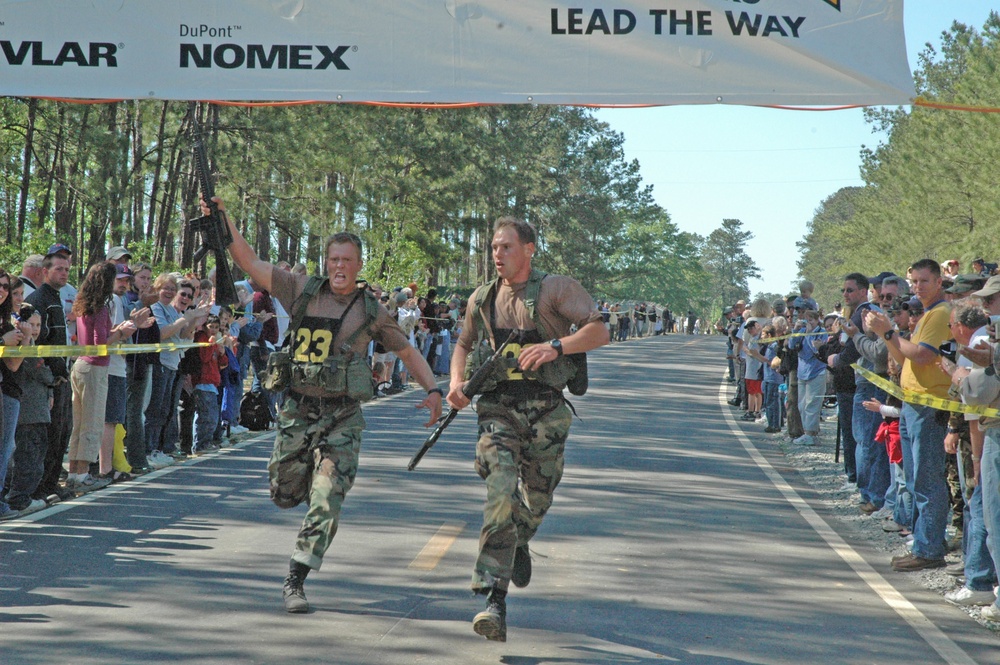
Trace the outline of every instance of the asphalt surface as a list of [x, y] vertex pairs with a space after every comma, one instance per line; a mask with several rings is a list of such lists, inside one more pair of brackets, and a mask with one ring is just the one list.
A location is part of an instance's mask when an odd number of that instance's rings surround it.
[[413, 473], [405, 465], [427, 434], [410, 392], [366, 406], [367, 429], [357, 483], [345, 502], [341, 526], [322, 568], [305, 582], [312, 609], [307, 615], [287, 615], [281, 604], [281, 585], [303, 508], [281, 511], [268, 500], [265, 468], [272, 438], [264, 434], [223, 450], [0, 526], [0, 663], [246, 663], [622, 664], [985, 663], [1000, 663], [1000, 641], [955, 607], [889, 570], [885, 554], [872, 551], [832, 518], [776, 447], [748, 426], [744, 437], [725, 404], [723, 339], [677, 335], [614, 345], [590, 354], [591, 390], [573, 402], [579, 414], [570, 437], [565, 474], [548, 517], [533, 543], [534, 580], [508, 597], [508, 642], [490, 643], [473, 633], [470, 620], [483, 606], [468, 590], [481, 521], [482, 483], [471, 466], [476, 419], [463, 412]]

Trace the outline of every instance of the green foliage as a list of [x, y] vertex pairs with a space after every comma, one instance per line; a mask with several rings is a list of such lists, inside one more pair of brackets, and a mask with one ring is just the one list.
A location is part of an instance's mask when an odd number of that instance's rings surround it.
[[[817, 282], [817, 299], [822, 303], [836, 303], [839, 280], [849, 272], [857, 271], [871, 275], [887, 269], [901, 275], [913, 262], [927, 257], [940, 261], [957, 258], [967, 272], [972, 259], [981, 256], [994, 261], [1000, 253], [995, 239], [1000, 231], [1000, 183], [995, 176], [995, 156], [1000, 148], [1000, 127], [995, 114], [944, 110], [915, 106], [909, 114], [900, 109], [871, 111], [867, 115], [873, 126], [890, 134], [887, 142], [863, 153], [864, 187], [843, 189], [824, 201], [818, 209], [801, 244], [800, 274]], [[928, 45], [920, 57], [920, 68], [914, 73], [918, 93], [931, 102], [989, 108], [1000, 108], [1000, 15], [993, 12], [981, 31], [956, 23], [944, 34], [940, 53]]]
[[745, 250], [747, 242], [754, 237], [752, 232], [743, 230], [742, 222], [737, 219], [724, 219], [721, 227], [712, 231], [701, 247], [701, 262], [705, 270], [710, 276], [713, 297], [713, 312], [717, 307], [720, 312], [723, 307], [749, 297], [749, 278], [760, 278], [760, 270]]
[[[654, 204], [651, 187], [642, 184], [639, 163], [624, 160], [623, 138], [584, 109], [519, 105], [450, 110], [406, 109], [331, 104], [294, 107], [230, 107], [149, 100], [86, 105], [0, 98], [0, 183], [4, 184], [0, 213], [8, 229], [0, 260], [11, 266], [57, 239], [73, 247], [80, 270], [112, 245], [127, 245], [138, 259], [163, 267], [192, 266], [192, 255], [201, 243], [183, 224], [197, 213], [198, 194], [190, 157], [195, 120], [208, 149], [217, 193], [255, 251], [265, 259], [322, 267], [323, 238], [341, 229], [359, 233], [365, 244], [364, 278], [389, 286], [415, 281], [422, 286], [445, 284], [460, 292], [493, 277], [489, 246], [494, 219], [511, 214], [531, 221], [539, 231], [537, 266], [575, 276], [596, 296], [653, 301], [679, 309], [707, 310], [715, 300], [714, 286], [700, 259], [698, 237], [680, 233], [665, 210]], [[213, 258], [196, 269], [211, 268]]]

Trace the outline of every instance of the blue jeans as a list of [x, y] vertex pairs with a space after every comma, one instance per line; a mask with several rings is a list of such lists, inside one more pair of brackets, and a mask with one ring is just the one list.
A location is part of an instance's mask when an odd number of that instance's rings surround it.
[[964, 477], [963, 466], [960, 460], [958, 467], [963, 494], [966, 498], [965, 505], [965, 523], [963, 531], [965, 575], [966, 579], [965, 586], [976, 591], [991, 591], [997, 580], [997, 574], [987, 546], [987, 533], [984, 521], [984, 504], [981, 484], [976, 485], [970, 496], [965, 490], [967, 481]]
[[434, 367], [434, 372], [438, 374], [444, 374], [446, 375], [450, 373], [450, 331], [444, 330], [440, 333], [441, 339], [441, 349]]
[[204, 390], [199, 389], [195, 391], [197, 410], [196, 433], [193, 451], [203, 451], [207, 445], [213, 442], [219, 421], [219, 405], [218, 394]]
[[861, 403], [874, 398], [885, 404], [886, 394], [872, 383], [858, 378], [853, 403], [852, 430], [856, 445], [855, 451], [857, 483], [862, 500], [879, 508], [884, 505], [886, 493], [890, 484], [888, 453], [885, 445], [874, 441], [874, 437], [883, 419], [881, 414], [866, 410]]
[[995, 570], [1000, 570], [1000, 428], [992, 427], [986, 430], [981, 466], [981, 480], [980, 484], [983, 503], [983, 513], [984, 523], [987, 533], [987, 546], [993, 562]]
[[150, 366], [145, 369], [143, 379], [137, 379], [135, 371], [128, 371], [126, 379], [126, 417], [125, 426], [126, 434], [125, 441], [126, 455], [129, 465], [135, 467], [145, 467], [147, 463], [146, 459], [148, 455], [143, 417], [145, 395], [147, 386], [150, 380], [150, 373], [154, 367]]
[[841, 445], [843, 453], [844, 468], [848, 482], [857, 483], [856, 450], [856, 443], [853, 432], [854, 391], [848, 392], [837, 392], [838, 424], [841, 434]]
[[2, 399], [3, 416], [2, 427], [0, 431], [0, 495], [2, 495], [9, 464], [14, 454], [15, 448], [15, 434], [20, 407], [20, 401], [3, 394]]
[[171, 453], [164, 445], [164, 433], [170, 418], [177, 419], [176, 409], [177, 403], [173, 388], [176, 371], [162, 366], [150, 366], [150, 400], [145, 412], [145, 433], [147, 454], [151, 454], [158, 450]]
[[781, 429], [781, 410], [779, 392], [779, 384], [765, 381], [762, 385], [763, 389], [763, 405], [767, 420], [767, 427], [773, 429]]
[[949, 493], [945, 477], [946, 454], [942, 443], [946, 432], [946, 425], [939, 423], [934, 409], [918, 405], [904, 404], [901, 410], [900, 430], [906, 486], [913, 498], [913, 545], [911, 550], [914, 555], [929, 559], [942, 559], [946, 552], [946, 540], [945, 531], [950, 511]]

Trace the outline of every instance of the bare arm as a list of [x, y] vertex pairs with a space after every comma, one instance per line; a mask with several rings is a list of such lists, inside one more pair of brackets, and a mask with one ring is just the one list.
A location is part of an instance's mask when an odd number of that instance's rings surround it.
[[[602, 321], [593, 321], [580, 328], [576, 333], [560, 339], [564, 354], [570, 354], [586, 352], [607, 344], [609, 340], [609, 333]], [[542, 343], [529, 346], [522, 350], [518, 358], [519, 367], [524, 370], [537, 370], [540, 366], [557, 358], [559, 354], [552, 346]]]
[[[228, 226], [234, 240], [228, 249], [233, 259], [240, 268], [248, 274], [253, 281], [263, 289], [270, 291], [272, 287], [271, 283], [272, 265], [257, 256], [254, 251], [240, 233], [236, 226], [226, 213], [224, 204], [219, 197], [213, 197], [213, 201], [217, 204], [219, 215]], [[210, 214], [209, 208], [202, 203], [202, 215]]]
[[[887, 343], [888, 351], [900, 366], [907, 359], [918, 365], [928, 365], [937, 363], [939, 355], [929, 348], [904, 339], [896, 333]], [[883, 335], [892, 329], [892, 324], [884, 314], [870, 311], [866, 316], [865, 322], [867, 327], [878, 335]]]
[[451, 360], [450, 370], [451, 374], [449, 392], [447, 398], [449, 404], [455, 408], [461, 409], [469, 405], [470, 401], [465, 395], [462, 389], [465, 383], [464, 379], [467, 363], [468, 352], [462, 345], [456, 345]]

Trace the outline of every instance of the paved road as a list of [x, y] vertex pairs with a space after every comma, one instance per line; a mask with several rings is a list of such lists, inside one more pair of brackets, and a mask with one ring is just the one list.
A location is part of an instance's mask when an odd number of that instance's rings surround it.
[[307, 615], [285, 615], [279, 593], [302, 510], [279, 511], [267, 499], [265, 467], [270, 447], [264, 437], [0, 526], [0, 663], [238, 663], [629, 664], [955, 663], [1000, 663], [1000, 641], [961, 612], [888, 570], [886, 556], [853, 542], [770, 444], [755, 434], [745, 438], [722, 403], [723, 340], [672, 336], [612, 346], [591, 355], [591, 391], [574, 402], [584, 421], [575, 423], [567, 458], [567, 471], [552, 510], [535, 541], [534, 581], [509, 597], [509, 642], [490, 643], [472, 633], [470, 620], [481, 604], [467, 590], [477, 542], [483, 488], [471, 465], [474, 418], [463, 413], [414, 473], [404, 467], [424, 436], [411, 394], [376, 402], [365, 409], [369, 425], [359, 478], [345, 505], [342, 527], [321, 571], [310, 576], [306, 589], [314, 610]]

